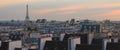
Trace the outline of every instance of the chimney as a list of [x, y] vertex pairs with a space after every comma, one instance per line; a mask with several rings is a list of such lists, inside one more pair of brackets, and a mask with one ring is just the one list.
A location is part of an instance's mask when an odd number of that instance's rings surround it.
[[63, 41], [65, 34], [60, 34], [60, 41]]
[[102, 48], [102, 50], [106, 50], [107, 44], [109, 42], [111, 42], [111, 39], [103, 39]]
[[88, 44], [91, 45], [93, 38], [94, 34], [92, 33], [88, 33], [88, 38], [87, 36], [88, 40]]
[[68, 50], [75, 50], [76, 46], [76, 44], [80, 44], [80, 37], [72, 37], [68, 39]]

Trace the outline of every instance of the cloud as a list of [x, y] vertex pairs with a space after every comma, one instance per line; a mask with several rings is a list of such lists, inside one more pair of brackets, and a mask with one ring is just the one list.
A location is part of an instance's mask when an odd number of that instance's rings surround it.
[[113, 4], [89, 4], [91, 5], [87, 4], [80, 4], [74, 5], [64, 6], [53, 8], [40, 9], [36, 10], [31, 10], [35, 13], [42, 14], [46, 14], [54, 12], [69, 11], [74, 11], [79, 10], [83, 10], [87, 9], [85, 10], [90, 9], [95, 9], [102, 8], [106, 8], [119, 7], [120, 5], [120, 3], [115, 3]]
[[14, 5], [21, 4], [30, 3], [43, 2], [48, 2], [50, 0], [8, 0], [10, 1], [6, 0], [0, 0], [0, 7], [5, 7]]
[[[102, 12], [98, 14], [93, 14], [88, 16], [84, 16], [89, 18], [89, 19], [102, 20], [111, 19], [109, 20], [119, 21], [120, 20], [120, 16], [119, 12], [120, 14], [120, 9], [116, 10], [111, 10], [104, 12]], [[91, 17], [91, 18], [90, 19], [90, 17]]]
[[55, 14], [59, 15], [68, 15], [78, 13], [75, 11], [66, 11], [57, 13]]
[[53, 12], [60, 11], [60, 12], [63, 11], [70, 11], [75, 10], [81, 7], [77, 6], [64, 6], [66, 7], [61, 7], [48, 9], [36, 10], [31, 10], [34, 12], [40, 14], [45, 14]]
[[100, 16], [114, 16], [112, 17], [116, 16], [120, 16], [120, 10], [113, 10], [111, 11], [106, 12], [104, 13], [98, 15]]

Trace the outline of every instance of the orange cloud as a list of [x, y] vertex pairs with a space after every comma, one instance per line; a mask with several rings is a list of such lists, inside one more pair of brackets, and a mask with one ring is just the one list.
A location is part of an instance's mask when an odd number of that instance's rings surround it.
[[113, 11], [104, 12], [106, 13], [99, 14], [96, 16], [120, 16], [120, 10], [111, 10]]
[[113, 11], [108, 11], [103, 13], [90, 15], [89, 17], [93, 18], [91, 19], [103, 20], [104, 18], [104, 20], [108, 19], [116, 21], [119, 21], [120, 19], [120, 13], [119, 15], [120, 11], [120, 10], [111, 10]]
[[74, 14], [78, 12], [75, 11], [63, 11], [65, 12], [60, 12], [56, 14], [63, 15], [70, 14]]
[[36, 10], [32, 10], [32, 12], [36, 13], [45, 14], [58, 11], [60, 12], [63, 11], [70, 11], [68, 12], [75, 10], [82, 8], [82, 6], [78, 5], [75, 6], [75, 5], [71, 6], [66, 6], [54, 8], [48, 9]]
[[53, 12], [66, 11], [70, 11], [79, 10], [90, 9], [97, 8], [95, 9], [100, 8], [105, 8], [118, 7], [120, 6], [120, 3], [116, 3], [114, 4], [83, 4], [73, 5], [60, 7], [54, 8], [48, 9], [50, 8], [46, 9], [38, 10], [33, 10], [34, 14], [35, 13], [45, 14]]
[[79, 9], [83, 7], [84, 6], [78, 5], [73, 5], [71, 6], [67, 6], [61, 7], [56, 10], [61, 11], [73, 10]]
[[102, 8], [113, 7], [119, 7], [120, 5], [120, 3], [114, 3], [110, 4], [94, 4], [90, 6], [87, 7], [96, 8]]
[[38, 14], [46, 14], [47, 13], [57, 11], [54, 9], [45, 9], [41, 10], [32, 10], [33, 13]]

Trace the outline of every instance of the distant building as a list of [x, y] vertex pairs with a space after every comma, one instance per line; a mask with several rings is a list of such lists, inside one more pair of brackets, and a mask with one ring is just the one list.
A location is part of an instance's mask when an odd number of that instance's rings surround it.
[[70, 26], [74, 26], [75, 24], [75, 19], [71, 19], [70, 24]]
[[98, 33], [101, 32], [101, 25], [98, 23], [94, 21], [84, 20], [86, 21], [79, 23], [83, 26], [82, 27], [80, 31], [81, 32], [94, 32]]
[[45, 19], [38, 19], [37, 18], [36, 23], [46, 23], [48, 21]]

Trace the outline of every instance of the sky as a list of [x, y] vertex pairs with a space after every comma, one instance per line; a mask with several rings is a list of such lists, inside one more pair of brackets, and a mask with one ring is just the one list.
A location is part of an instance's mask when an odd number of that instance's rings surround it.
[[26, 5], [28, 2], [29, 8], [29, 14], [30, 20], [44, 19], [43, 18], [50, 20], [58, 20], [60, 21], [69, 20], [73, 18], [77, 20], [82, 20], [86, 19], [95, 20], [107, 20], [105, 19], [115, 21], [120, 21], [120, 0], [0, 0], [0, 20], [13, 20], [11, 19], [18, 20], [24, 20], [26, 16]]

